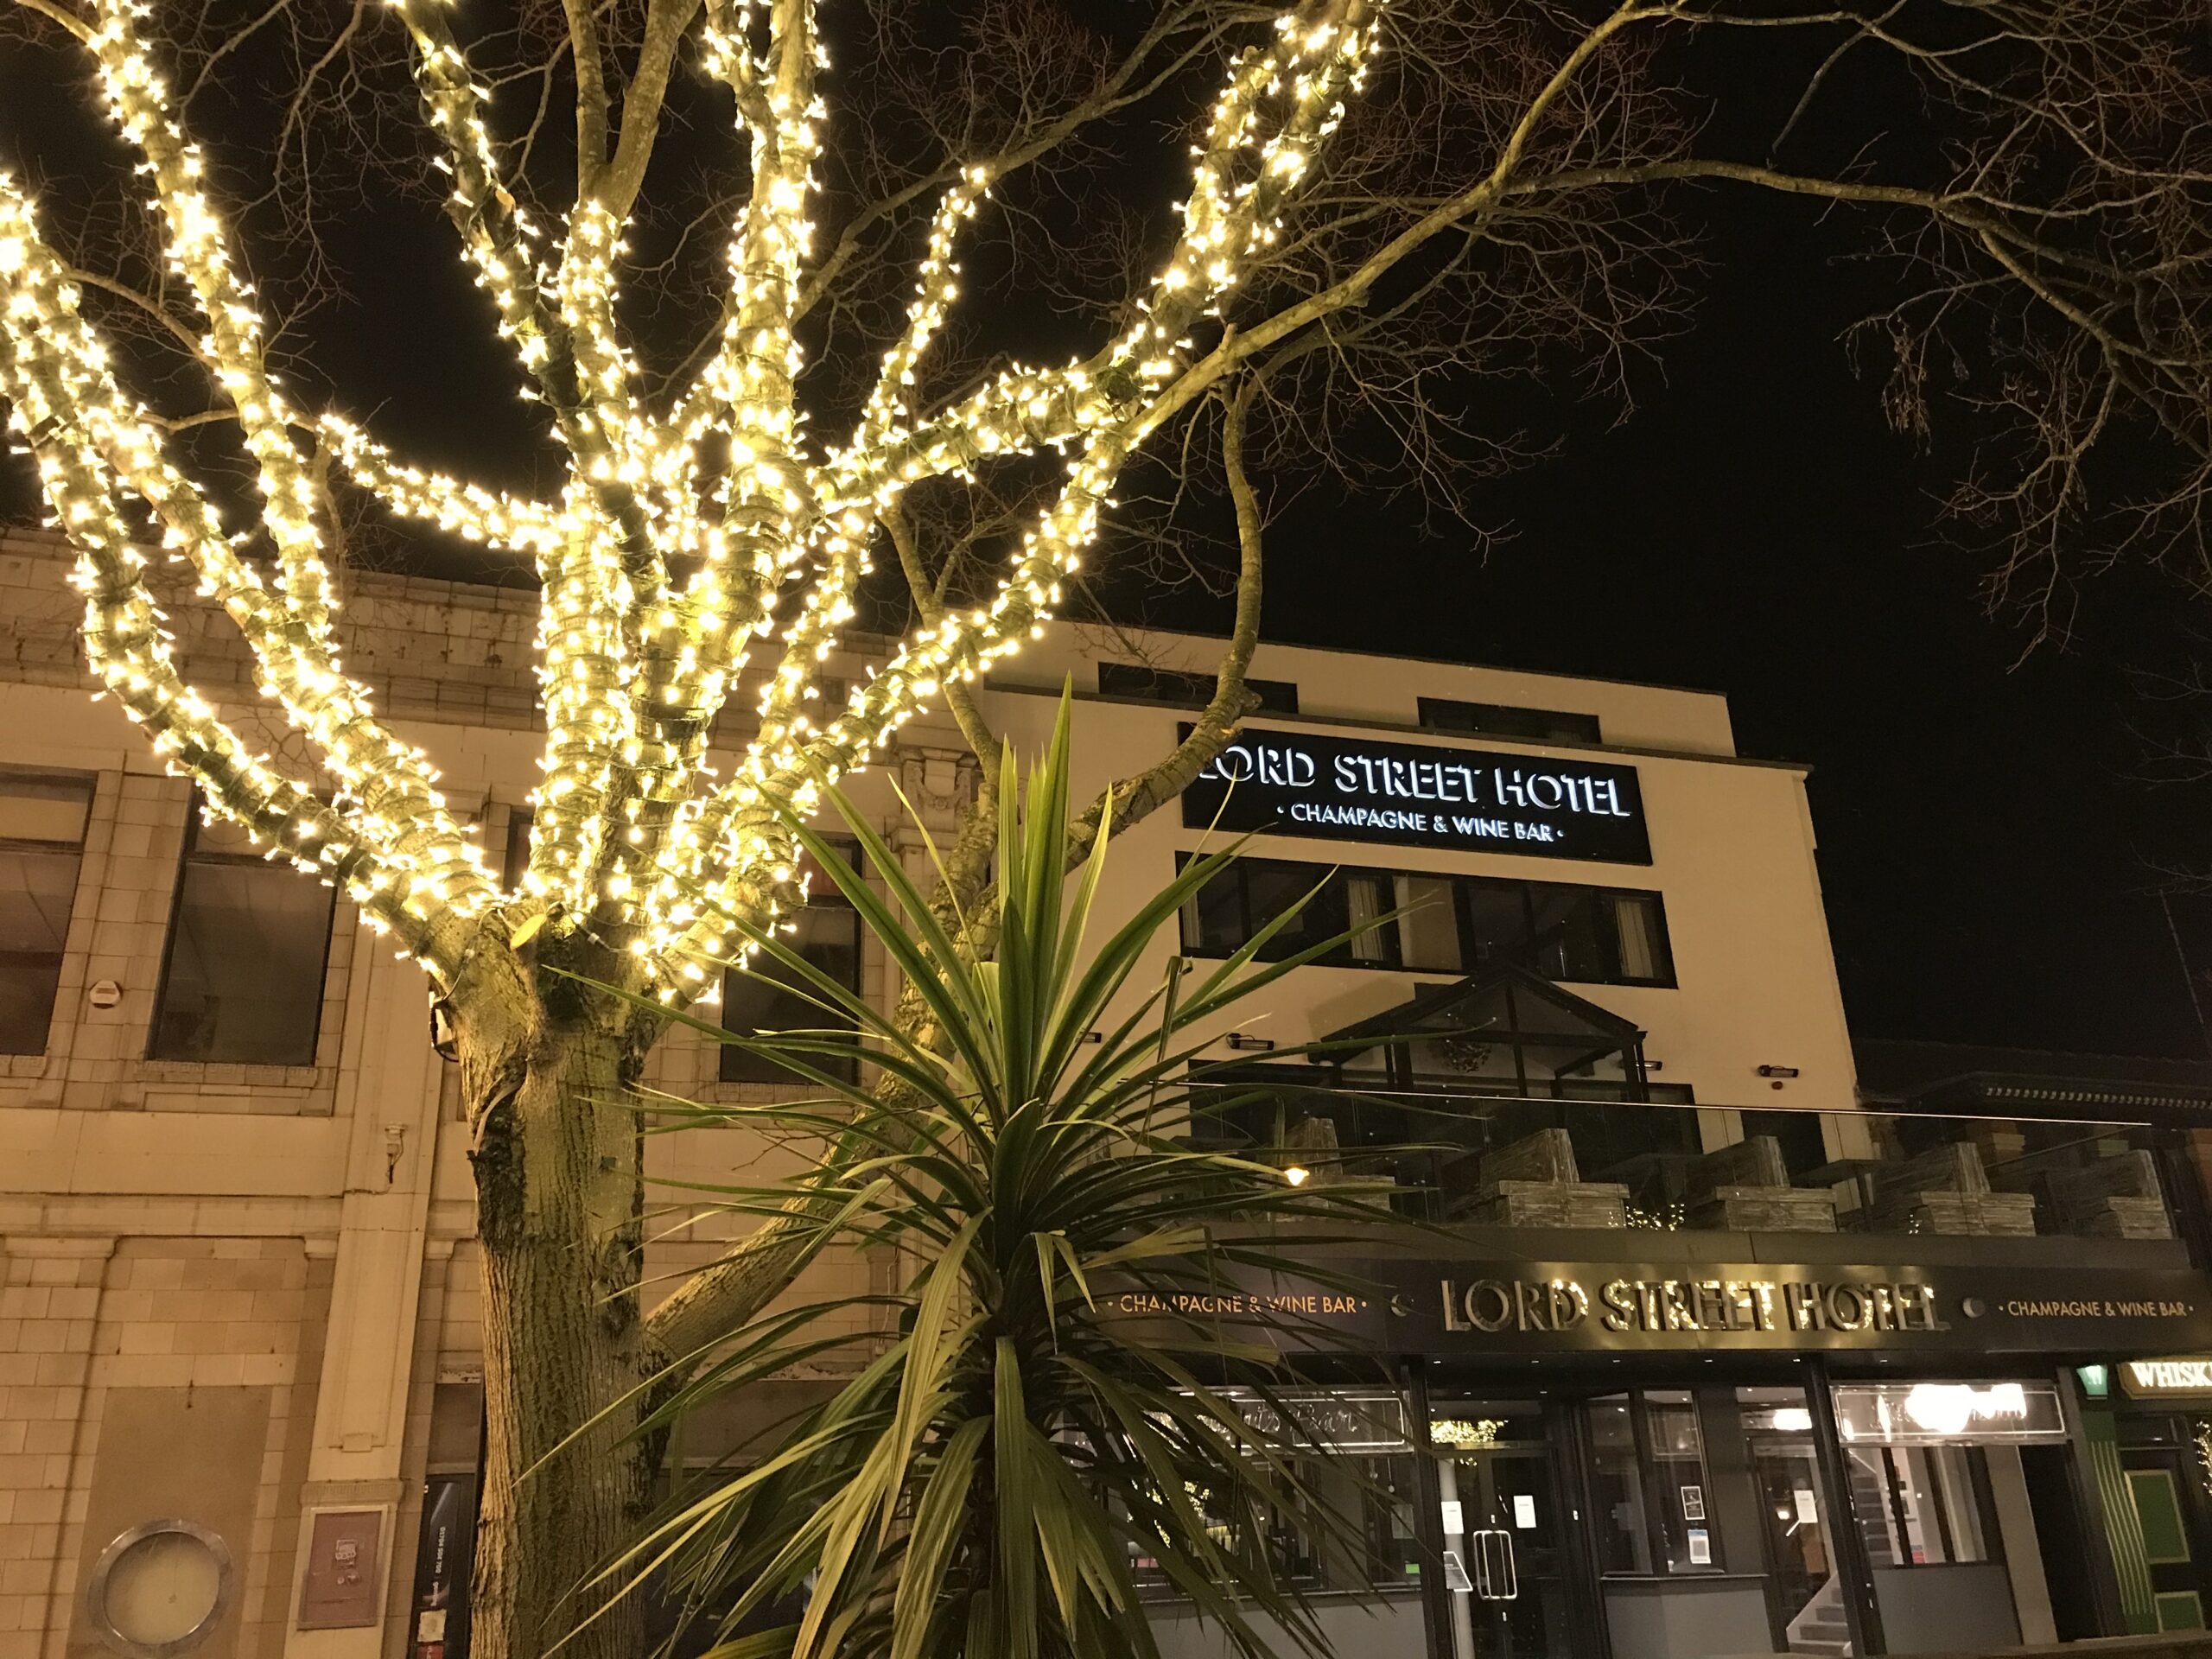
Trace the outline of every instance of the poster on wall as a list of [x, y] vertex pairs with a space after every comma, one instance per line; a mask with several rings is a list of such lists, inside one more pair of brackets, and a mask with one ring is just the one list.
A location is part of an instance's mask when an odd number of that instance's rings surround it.
[[475, 1521], [475, 1477], [467, 1473], [431, 1474], [426, 1480], [412, 1602], [411, 1659], [467, 1659], [469, 1619], [468, 1599]]

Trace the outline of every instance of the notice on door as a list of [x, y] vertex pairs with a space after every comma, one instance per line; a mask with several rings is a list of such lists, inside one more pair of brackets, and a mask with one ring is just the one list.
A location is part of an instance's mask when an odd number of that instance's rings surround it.
[[1440, 1501], [1441, 1522], [1441, 1531], [1447, 1535], [1464, 1535], [1465, 1529], [1464, 1517], [1464, 1503], [1455, 1499]]
[[1819, 1518], [1815, 1493], [1811, 1489], [1799, 1488], [1795, 1490], [1794, 1496], [1797, 1522], [1801, 1524], [1817, 1524]]
[[1534, 1529], [1537, 1525], [1535, 1502], [1532, 1494], [1516, 1494], [1513, 1497], [1513, 1508], [1515, 1525], [1517, 1529]]

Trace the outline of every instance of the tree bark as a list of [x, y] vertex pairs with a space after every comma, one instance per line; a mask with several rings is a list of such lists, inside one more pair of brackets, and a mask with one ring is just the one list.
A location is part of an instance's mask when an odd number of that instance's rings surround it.
[[562, 982], [535, 997], [511, 979], [505, 1018], [488, 1019], [480, 1000], [461, 1039], [483, 1249], [486, 1453], [472, 1604], [474, 1649], [488, 1659], [535, 1659], [569, 1637], [562, 1652], [576, 1659], [635, 1659], [644, 1649], [640, 1607], [635, 1597], [606, 1608], [602, 1587], [589, 1585], [646, 1509], [653, 1450], [633, 1433], [643, 1404], [639, 1300], [641, 1193], [639, 1125], [626, 1092], [638, 1063], [619, 1038], [619, 1020]]

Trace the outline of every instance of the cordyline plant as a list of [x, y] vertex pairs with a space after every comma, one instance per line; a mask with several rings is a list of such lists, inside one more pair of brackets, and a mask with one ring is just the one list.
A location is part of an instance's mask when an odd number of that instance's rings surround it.
[[[1948, 409], [1986, 440], [1955, 505], [2002, 528], [2008, 569], [2048, 594], [2118, 451], [2129, 493], [2098, 527], [2122, 543], [2202, 559], [2212, 441], [2202, 0], [1158, 0], [1124, 10], [1039, 0], [673, 0], [143, 6], [134, 0], [0, 0], [1, 77], [52, 52], [89, 75], [99, 141], [54, 143], [151, 213], [124, 214], [98, 187], [35, 205], [25, 171], [0, 173], [0, 397], [76, 565], [92, 672], [209, 810], [345, 893], [425, 970], [459, 1065], [483, 1241], [486, 1457], [472, 1614], [484, 1650], [527, 1659], [564, 1627], [556, 1608], [644, 1510], [655, 1473], [638, 1384], [749, 1320], [787, 1287], [823, 1210], [816, 1184], [654, 1308], [642, 1306], [639, 1136], [601, 1102], [635, 1084], [667, 1022], [798, 902], [796, 822], [925, 708], [941, 702], [978, 762], [935, 913], [965, 909], [986, 938], [997, 745], [971, 683], [1071, 599], [1093, 539], [1141, 517], [1145, 467], [1221, 472], [1236, 523], [1231, 567], [1212, 572], [1183, 536], [1153, 534], [1151, 575], [1211, 571], [1236, 604], [1212, 695], [1183, 740], [1074, 821], [1072, 859], [1176, 795], [1249, 711], [1263, 562], [1255, 466], [1416, 482], [1450, 505], [1482, 468], [1531, 458], [1508, 382], [1625, 394], [1627, 367], [1683, 318], [1694, 272], [1683, 218], [1699, 192], [1811, 203], [1903, 278], [1874, 328], [1891, 416], [1915, 434]], [[450, 557], [465, 540], [541, 587], [537, 701], [546, 734], [520, 879], [496, 878], [425, 752], [381, 719], [342, 655], [341, 568], [366, 512]], [[514, 439], [552, 482], [514, 494], [401, 458], [315, 377], [314, 329], [362, 326], [315, 302], [328, 223], [369, 200], [423, 204], [426, 184], [479, 290], [465, 323], [501, 340], [536, 424]], [[886, 545], [914, 624], [872, 673], [834, 691], [820, 674]], [[219, 611], [251, 649], [259, 696], [204, 696], [172, 647], [162, 603]], [[369, 343], [442, 404], [482, 358], [429, 335]], [[1166, 129], [1191, 141], [1176, 202], [1122, 141]], [[958, 256], [983, 245], [1004, 304], [961, 303]], [[577, 1641], [587, 1659], [632, 1652], [626, 1602]], [[1048, 312], [1082, 342], [1064, 361], [1016, 360]], [[227, 146], [203, 151], [187, 118], [215, 100]], [[926, 1046], [930, 1010], [902, 993], [893, 1022]], [[543, 1460], [588, 1421], [583, 1455]]]
[[[767, 1057], [823, 1092], [809, 1102], [715, 1108], [653, 1100], [669, 1129], [734, 1124], [849, 1147], [806, 1247], [888, 1250], [906, 1273], [897, 1290], [831, 1297], [779, 1309], [745, 1325], [642, 1426], [648, 1433], [799, 1365], [851, 1371], [819, 1404], [744, 1450], [745, 1464], [677, 1490], [605, 1579], [658, 1587], [693, 1614], [711, 1608], [726, 1659], [1109, 1659], [1158, 1653], [1132, 1564], [1141, 1555], [1241, 1655], [1276, 1656], [1255, 1619], [1325, 1655], [1321, 1628], [1265, 1545], [1271, 1527], [1291, 1518], [1330, 1550], [1365, 1556], [1361, 1519], [1313, 1474], [1341, 1459], [1300, 1433], [1276, 1338], [1325, 1353], [1335, 1344], [1318, 1321], [1242, 1313], [1235, 1293], [1362, 1287], [1313, 1253], [1392, 1218], [1386, 1187], [1340, 1178], [1291, 1185], [1278, 1165], [1192, 1145], [1192, 1123], [1234, 1109], [1248, 1094], [1204, 1058], [1225, 1011], [1342, 943], [1331, 939], [1262, 967], [1257, 958], [1304, 906], [1291, 905], [1230, 959], [1205, 969], [1173, 956], [1157, 981], [1142, 977], [1157, 938], [1236, 849], [1196, 857], [1110, 933], [1090, 927], [1106, 855], [1071, 877], [1067, 704], [1024, 795], [1004, 757], [991, 942], [938, 925], [888, 846], [839, 791], [828, 793], [884, 891], [803, 825], [795, 833], [928, 1007], [934, 1040], [925, 1044], [771, 935], [759, 935], [757, 965], [821, 1009], [823, 1027], [741, 1039], [702, 1023], [703, 1033]], [[701, 1184], [685, 1189], [686, 1214], [720, 1206], [743, 1218], [779, 1214], [782, 1189]], [[847, 1079], [856, 1031], [889, 1086]], [[796, 1598], [798, 1622], [757, 1630]]]

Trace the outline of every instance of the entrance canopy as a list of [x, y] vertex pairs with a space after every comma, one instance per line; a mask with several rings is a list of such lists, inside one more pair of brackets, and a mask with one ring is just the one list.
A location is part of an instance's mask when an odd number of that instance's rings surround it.
[[1408, 1001], [1332, 1033], [1322, 1041], [1325, 1062], [1340, 1075], [1340, 1086], [1441, 1092], [1476, 1092], [1526, 1098], [1648, 1101], [1642, 1033], [1633, 1023], [1517, 965], [1499, 962], [1459, 982], [1424, 989]]

